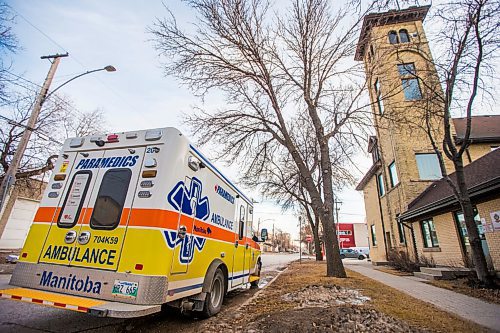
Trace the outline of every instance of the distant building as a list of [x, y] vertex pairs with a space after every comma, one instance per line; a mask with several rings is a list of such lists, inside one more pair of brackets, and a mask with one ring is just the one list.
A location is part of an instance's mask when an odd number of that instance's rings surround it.
[[0, 214], [0, 230], [4, 231], [0, 233], [0, 249], [19, 249], [23, 247], [25, 239], [33, 222], [33, 218], [38, 208], [46, 183], [35, 179], [22, 179], [17, 181]]
[[341, 222], [337, 224], [337, 232], [339, 244], [339, 248], [364, 247], [369, 247], [367, 227], [366, 223], [349, 223]]
[[[433, 59], [422, 24], [430, 6], [424, 6], [371, 14], [365, 16], [358, 44], [355, 59], [364, 61], [376, 133], [369, 141], [368, 149], [373, 159], [373, 165], [355, 188], [364, 193], [365, 206], [371, 257], [374, 264], [386, 263], [390, 251], [402, 251], [414, 257], [421, 255], [434, 258], [441, 265], [466, 265], [467, 247], [459, 244], [467, 241], [460, 226], [460, 215], [452, 198], [449, 205], [422, 215], [416, 214], [414, 208], [424, 205], [422, 199], [438, 200], [439, 194], [431, 188], [448, 185], [439, 181], [441, 174], [436, 154], [424, 129], [399, 119], [412, 118], [414, 122], [426, 118], [416, 102], [432, 93], [442, 93], [434, 66], [426, 59]], [[484, 176], [491, 182], [495, 182], [496, 172], [484, 174], [479, 166], [491, 163], [498, 154], [489, 153], [500, 145], [500, 116], [479, 116], [472, 118], [471, 144], [467, 149], [464, 163], [472, 163], [467, 172], [469, 179], [478, 179]], [[487, 224], [491, 224], [490, 212], [500, 211], [494, 195], [488, 198], [482, 197], [476, 202], [480, 218], [484, 218]], [[455, 142], [460, 144], [465, 132], [465, 119], [457, 118], [452, 123]], [[437, 117], [429, 119], [429, 127], [436, 131], [435, 138], [437, 142], [443, 141], [440, 121]], [[451, 161], [445, 160], [446, 169], [450, 174], [454, 171]], [[426, 220], [439, 213], [448, 214], [430, 222]], [[500, 247], [498, 240], [495, 245], [485, 242], [489, 247], [488, 252], [493, 255], [492, 247]], [[453, 246], [437, 246], [437, 237], [440, 244], [453, 244]], [[433, 92], [427, 89], [435, 83]], [[495, 237], [486, 235], [486, 239], [496, 239]], [[424, 86], [420, 80], [428, 81]]]

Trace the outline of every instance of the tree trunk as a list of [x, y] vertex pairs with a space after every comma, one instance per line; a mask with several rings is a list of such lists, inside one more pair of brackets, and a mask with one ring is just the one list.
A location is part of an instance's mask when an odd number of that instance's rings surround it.
[[330, 211], [323, 212], [321, 220], [323, 227], [323, 236], [325, 248], [325, 254], [327, 266], [327, 276], [332, 277], [336, 277], [343, 278], [347, 277], [342, 261], [340, 257], [340, 252], [336, 236], [336, 229], [333, 221], [333, 210], [328, 210]]
[[483, 251], [478, 229], [474, 217], [474, 212], [472, 203], [468, 192], [463, 169], [463, 160], [460, 158], [454, 161], [455, 170], [456, 172], [458, 192], [460, 197], [459, 202], [463, 212], [470, 245], [472, 258], [477, 277], [484, 285], [488, 287], [492, 285], [492, 280], [489, 274], [485, 256]]
[[314, 240], [314, 245], [315, 251], [316, 261], [322, 261], [323, 259], [322, 250], [320, 242], [319, 233], [319, 225], [320, 221], [319, 216], [315, 215], [315, 224], [312, 229]]

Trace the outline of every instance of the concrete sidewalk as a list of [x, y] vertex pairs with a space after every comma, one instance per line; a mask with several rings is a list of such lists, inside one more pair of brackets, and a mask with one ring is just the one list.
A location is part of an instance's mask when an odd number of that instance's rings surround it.
[[422, 282], [424, 280], [414, 277], [401, 277], [375, 270], [371, 264], [367, 262], [353, 261], [344, 260], [344, 264], [347, 268], [408, 294], [413, 297], [432, 304], [441, 309], [493, 330], [500, 332], [500, 305], [489, 303], [482, 300], [430, 285]]

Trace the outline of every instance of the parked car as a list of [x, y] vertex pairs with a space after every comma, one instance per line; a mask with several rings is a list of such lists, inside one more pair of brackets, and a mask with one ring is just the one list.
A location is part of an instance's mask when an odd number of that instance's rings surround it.
[[370, 251], [369, 247], [353, 247], [349, 248], [357, 251], [362, 254], [365, 255], [365, 257], [369, 258], [369, 255]]
[[353, 249], [341, 249], [340, 251], [340, 255], [341, 259], [348, 258], [356, 258], [360, 260], [362, 260], [366, 258], [366, 256], [358, 251]]

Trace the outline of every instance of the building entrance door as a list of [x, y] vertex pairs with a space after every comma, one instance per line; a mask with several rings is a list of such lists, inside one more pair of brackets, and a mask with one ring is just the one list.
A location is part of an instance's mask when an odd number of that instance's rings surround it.
[[[466, 263], [472, 263], [471, 250], [468, 234], [466, 227], [463, 213], [459, 211], [454, 213], [455, 221], [456, 221], [461, 240], [461, 244], [464, 252], [464, 257], [468, 258], [466, 259]], [[474, 219], [476, 223], [481, 241], [482, 246], [484, 254], [487, 258], [489, 255], [489, 250], [484, 231], [485, 231], [481, 223], [481, 219], [476, 209]], [[491, 266], [491, 261], [487, 259], [488, 266]], [[493, 267], [488, 267], [491, 269]]]

